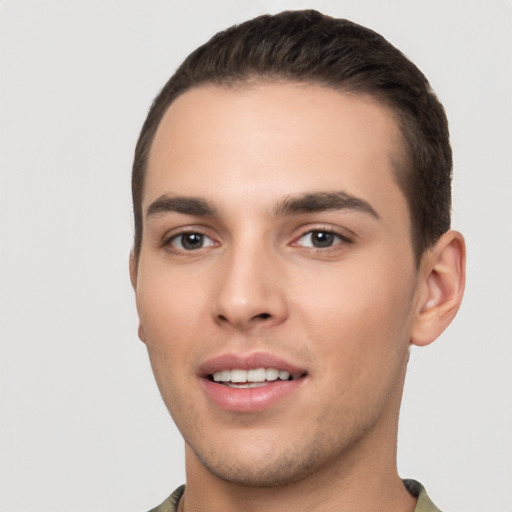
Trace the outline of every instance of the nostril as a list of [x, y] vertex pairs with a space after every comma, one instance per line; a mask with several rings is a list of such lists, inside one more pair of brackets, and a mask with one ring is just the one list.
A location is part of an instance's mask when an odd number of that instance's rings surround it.
[[252, 328], [258, 326], [269, 326], [275, 322], [279, 322], [280, 318], [279, 314], [274, 314], [270, 308], [252, 308], [252, 312], [249, 308], [238, 308], [234, 307], [229, 311], [216, 311], [214, 317], [217, 324], [227, 326], [228, 324], [241, 329]]

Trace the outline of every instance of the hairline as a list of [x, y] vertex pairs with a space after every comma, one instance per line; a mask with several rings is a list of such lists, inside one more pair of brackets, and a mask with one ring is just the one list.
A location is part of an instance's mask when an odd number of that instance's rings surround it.
[[359, 83], [354, 83], [349, 80], [337, 85], [321, 78], [309, 77], [304, 78], [281, 75], [277, 73], [260, 73], [254, 72], [249, 74], [205, 79], [176, 91], [162, 110], [160, 116], [145, 134], [144, 141], [144, 150], [138, 174], [140, 181], [138, 204], [140, 235], [138, 247], [134, 244], [132, 252], [137, 262], [141, 251], [143, 235], [143, 215], [142, 202], [151, 153], [158, 130], [172, 105], [183, 95], [196, 90], [212, 87], [228, 90], [242, 90], [265, 85], [283, 83], [301, 85], [305, 87], [312, 86], [318, 86], [327, 88], [342, 94], [347, 94], [359, 97], [366, 97], [386, 110], [394, 122], [399, 136], [395, 141], [397, 146], [390, 156], [394, 179], [406, 201], [410, 225], [410, 239], [416, 266], [419, 266], [422, 254], [433, 244], [425, 245], [421, 239], [421, 234], [415, 227], [410, 196], [407, 192], [408, 173], [412, 172], [413, 163], [412, 152], [412, 145], [407, 135], [410, 130], [410, 125], [405, 121], [406, 113], [383, 93], [378, 90]]

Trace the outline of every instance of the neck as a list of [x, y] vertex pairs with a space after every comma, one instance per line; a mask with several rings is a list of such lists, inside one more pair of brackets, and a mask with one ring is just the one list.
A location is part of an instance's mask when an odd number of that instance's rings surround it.
[[392, 438], [376, 435], [374, 439], [366, 438], [341, 457], [308, 475], [298, 481], [276, 487], [251, 487], [229, 482], [217, 477], [204, 467], [190, 447], [186, 446], [187, 487], [180, 506], [180, 512], [238, 512], [242, 510], [249, 512], [280, 512], [287, 510], [310, 512], [318, 511], [325, 512], [336, 511], [351, 512], [371, 510], [378, 510], [382, 512], [413, 512], [417, 500], [407, 492], [398, 475], [396, 464], [396, 436]]
[[297, 512], [360, 512], [370, 510], [382, 512], [414, 512], [416, 499], [409, 494], [398, 475], [396, 464], [396, 445], [398, 426], [398, 416], [405, 373], [404, 367], [402, 378], [381, 416], [371, 428], [341, 453], [333, 454], [332, 459], [306, 473], [299, 479], [288, 484], [271, 487], [258, 487], [243, 485], [222, 479], [206, 468], [188, 444], [185, 451], [187, 484], [184, 496], [180, 504], [180, 512], [240, 512], [281, 512], [288, 509]]

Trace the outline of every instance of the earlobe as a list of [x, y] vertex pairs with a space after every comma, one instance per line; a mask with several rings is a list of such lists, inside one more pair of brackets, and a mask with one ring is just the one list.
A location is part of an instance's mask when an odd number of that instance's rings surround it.
[[129, 260], [129, 272], [131, 284], [134, 290], [136, 290], [137, 282], [137, 259], [133, 251], [133, 249], [130, 253]]
[[139, 339], [145, 344], [146, 344], [146, 339], [144, 330], [139, 319], [138, 334]]
[[462, 235], [456, 231], [450, 230], [443, 235], [433, 247], [424, 254], [419, 271], [419, 299], [411, 336], [411, 343], [416, 345], [423, 346], [433, 342], [446, 328], [454, 318], [459, 308], [463, 295], [465, 283], [465, 244]]
[[[137, 289], [137, 281], [138, 263], [137, 259], [132, 249], [130, 254], [129, 261], [129, 268], [130, 280], [133, 288], [136, 293]], [[139, 318], [138, 335], [139, 339], [144, 343], [146, 343], [145, 333]]]

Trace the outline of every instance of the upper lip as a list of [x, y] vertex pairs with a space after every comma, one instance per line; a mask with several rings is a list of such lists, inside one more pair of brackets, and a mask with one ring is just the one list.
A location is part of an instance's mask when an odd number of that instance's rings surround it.
[[307, 373], [306, 369], [291, 363], [283, 358], [264, 352], [256, 352], [245, 354], [227, 353], [212, 357], [199, 366], [199, 376], [206, 377], [218, 371], [240, 369], [273, 368], [286, 371], [292, 375], [300, 376]]

